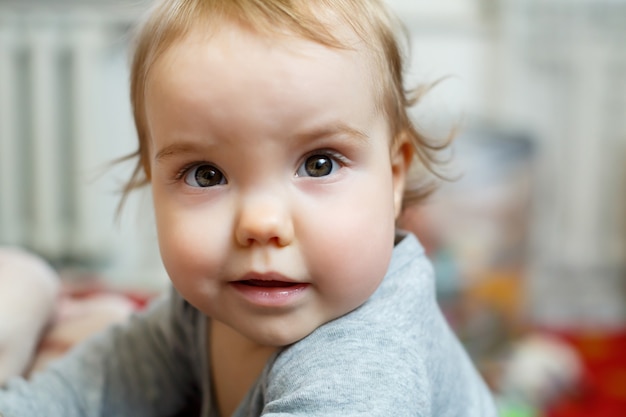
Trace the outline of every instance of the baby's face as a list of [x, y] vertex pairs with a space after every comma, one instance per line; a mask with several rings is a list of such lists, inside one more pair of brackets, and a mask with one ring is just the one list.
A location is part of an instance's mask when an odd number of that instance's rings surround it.
[[146, 94], [152, 188], [162, 260], [175, 287], [188, 301], [211, 318], [223, 322], [258, 344], [282, 346], [299, 340], [323, 324], [360, 306], [377, 289], [387, 269], [393, 247], [395, 218], [404, 183], [407, 151], [392, 154], [386, 118], [376, 110], [369, 61], [362, 52], [332, 49], [303, 39], [271, 39], [228, 25], [209, 37], [196, 33], [178, 43], [156, 62], [148, 80]]

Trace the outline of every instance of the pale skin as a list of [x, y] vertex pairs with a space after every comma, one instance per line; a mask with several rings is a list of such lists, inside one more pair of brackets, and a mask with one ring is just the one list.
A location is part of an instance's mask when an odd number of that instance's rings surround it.
[[412, 150], [408, 143], [391, 139], [387, 122], [376, 106], [370, 57], [358, 45], [352, 50], [333, 49], [298, 37], [269, 37], [253, 33], [235, 24], [226, 23], [212, 34], [195, 31], [173, 45], [153, 66], [146, 87], [146, 116], [148, 124], [151, 179], [160, 249], [165, 267], [178, 292], [207, 316], [211, 370], [220, 415], [231, 415], [275, 349], [299, 341], [320, 326], [357, 308], [369, 298], [385, 276], [393, 248], [395, 221], [399, 213]]

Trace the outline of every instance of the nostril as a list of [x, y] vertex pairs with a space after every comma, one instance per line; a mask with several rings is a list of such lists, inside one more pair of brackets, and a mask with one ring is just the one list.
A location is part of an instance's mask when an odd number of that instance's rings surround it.
[[249, 247], [257, 245], [271, 245], [279, 247], [285, 246], [289, 244], [290, 239], [286, 239], [278, 237], [271, 237], [266, 239], [252, 238], [248, 238], [242, 243], [242, 241], [238, 239], [238, 240], [242, 246]]

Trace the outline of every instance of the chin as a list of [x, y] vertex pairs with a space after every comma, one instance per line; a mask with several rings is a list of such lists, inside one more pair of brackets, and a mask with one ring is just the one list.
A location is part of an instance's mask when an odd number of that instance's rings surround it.
[[251, 332], [242, 332], [246, 337], [258, 344], [264, 346], [279, 348], [287, 346], [297, 342], [304, 338], [314, 331], [316, 328], [307, 329], [300, 327], [296, 329], [288, 328], [291, 326], [268, 326], [264, 329], [260, 329], [258, 328]]

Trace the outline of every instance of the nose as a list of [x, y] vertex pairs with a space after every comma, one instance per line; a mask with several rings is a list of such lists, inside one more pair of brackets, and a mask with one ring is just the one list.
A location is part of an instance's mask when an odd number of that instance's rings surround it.
[[293, 223], [288, 205], [281, 197], [274, 195], [257, 196], [246, 197], [240, 201], [238, 216], [236, 222], [235, 238], [240, 245], [246, 247], [256, 244], [263, 245], [273, 244], [280, 247], [289, 245], [292, 241], [294, 237]]

